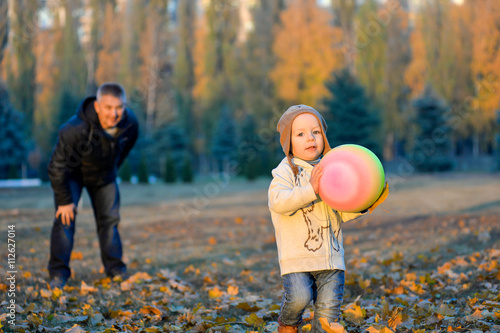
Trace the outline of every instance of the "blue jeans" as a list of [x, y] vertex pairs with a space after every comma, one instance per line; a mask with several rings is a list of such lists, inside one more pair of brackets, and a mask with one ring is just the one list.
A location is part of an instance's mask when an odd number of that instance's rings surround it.
[[329, 323], [338, 321], [340, 316], [340, 310], [343, 299], [345, 275], [343, 270], [322, 270], [324, 271], [304, 272], [286, 274], [282, 276], [284, 291], [279, 319], [283, 325], [292, 326], [297, 326], [301, 324], [304, 311], [311, 301], [313, 301], [314, 307], [314, 318], [312, 322], [312, 328], [311, 332], [325, 332], [322, 328], [319, 319], [323, 317], [327, 319]]
[[[107, 275], [112, 276], [126, 272], [126, 267], [122, 260], [122, 246], [118, 230], [118, 226], [120, 219], [119, 211], [120, 203], [120, 197], [117, 183], [115, 182], [100, 187], [86, 186], [92, 205], [96, 223], [102, 261]], [[75, 224], [76, 214], [75, 219], [71, 221], [69, 226], [63, 225], [60, 217], [54, 219], [51, 236], [50, 255], [48, 267], [49, 273], [51, 277], [58, 277], [66, 281], [71, 275], [69, 264], [74, 242]], [[83, 185], [76, 181], [70, 180], [68, 185], [71, 191], [73, 203], [77, 206], [83, 189]], [[58, 204], [56, 201], [55, 205], [57, 210]]]

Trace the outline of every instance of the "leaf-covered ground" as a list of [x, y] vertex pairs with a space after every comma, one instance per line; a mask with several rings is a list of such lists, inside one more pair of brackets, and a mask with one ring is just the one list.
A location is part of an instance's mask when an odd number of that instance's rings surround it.
[[[126, 280], [103, 278], [92, 213], [86, 199], [79, 209], [75, 244], [71, 265], [75, 275], [63, 290], [49, 288], [46, 266], [49, 252], [49, 237], [53, 210], [50, 188], [8, 190], [0, 189], [0, 266], [0, 291], [7, 296], [9, 291], [7, 245], [8, 225], [15, 225], [16, 259], [15, 326], [11, 320], [10, 296], [1, 299], [0, 332], [276, 332], [281, 294], [281, 285], [273, 228], [267, 208], [267, 179], [248, 184], [238, 180], [212, 180], [190, 186], [180, 185], [122, 186], [122, 216], [121, 233], [130, 275]], [[498, 175], [463, 175], [449, 174], [444, 177], [424, 176], [394, 179], [390, 198], [374, 213], [344, 225], [347, 270], [342, 325], [331, 325], [330, 332], [462, 332], [500, 332], [500, 180]], [[313, 308], [306, 310], [303, 331], [309, 331]]]

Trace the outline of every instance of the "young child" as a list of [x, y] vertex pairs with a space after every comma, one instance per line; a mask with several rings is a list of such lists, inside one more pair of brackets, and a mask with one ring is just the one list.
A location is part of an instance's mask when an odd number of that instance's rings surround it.
[[[344, 292], [344, 254], [341, 222], [352, 220], [368, 212], [348, 213], [335, 211], [324, 203], [318, 194], [319, 181], [322, 175], [322, 169], [318, 164], [322, 156], [331, 149], [325, 135], [327, 127], [324, 119], [314, 108], [304, 105], [296, 105], [289, 108], [280, 118], [277, 128], [280, 134], [280, 142], [286, 156], [272, 173], [273, 177], [268, 193], [270, 209], [275, 232], [284, 291], [279, 318], [278, 332], [297, 332], [305, 309], [312, 300], [314, 305], [314, 315], [311, 332], [324, 332], [318, 319], [326, 318], [329, 323], [338, 321]], [[378, 201], [370, 207], [370, 211], [383, 201], [385, 196], [381, 195]]]

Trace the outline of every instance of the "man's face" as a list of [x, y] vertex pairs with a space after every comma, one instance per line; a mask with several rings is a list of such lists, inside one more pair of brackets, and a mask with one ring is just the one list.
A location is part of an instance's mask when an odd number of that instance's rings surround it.
[[116, 127], [123, 115], [125, 107], [125, 103], [122, 99], [115, 97], [111, 95], [103, 95], [93, 103], [100, 122], [101, 126], [105, 129]]

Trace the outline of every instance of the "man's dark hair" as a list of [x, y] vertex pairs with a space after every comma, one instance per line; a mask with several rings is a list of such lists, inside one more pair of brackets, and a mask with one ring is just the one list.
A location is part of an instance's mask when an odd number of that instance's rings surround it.
[[126, 95], [125, 90], [122, 85], [112, 82], [102, 84], [98, 89], [97, 92], [97, 99], [99, 100], [102, 96], [106, 95], [110, 95], [120, 99], [125, 103], [126, 101]]

